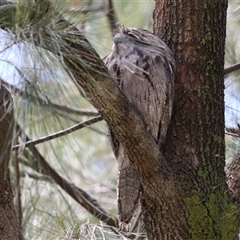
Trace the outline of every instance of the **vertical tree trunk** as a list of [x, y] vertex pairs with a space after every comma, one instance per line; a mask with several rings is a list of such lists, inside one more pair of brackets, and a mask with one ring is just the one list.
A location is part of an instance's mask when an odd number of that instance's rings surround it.
[[8, 164], [9, 165], [11, 147], [12, 135], [13, 121], [13, 117], [12, 100], [10, 95], [6, 89], [2, 86], [0, 86], [0, 240], [21, 240], [23, 239], [17, 219], [13, 202], [13, 194], [10, 181]]
[[173, 216], [166, 215], [161, 217], [170, 219], [177, 215], [178, 220], [186, 224], [176, 236], [172, 235], [171, 226], [165, 229], [165, 234], [157, 235], [153, 232], [150, 239], [204, 239], [208, 240], [219, 239], [237, 239], [238, 225], [236, 214], [236, 208], [228, 194], [224, 169], [225, 161], [224, 126], [224, 80], [223, 73], [227, 0], [201, 0], [191, 1], [181, 0], [177, 1], [157, 0], [154, 12], [154, 30], [172, 49], [175, 53], [177, 64], [177, 78], [175, 84], [175, 101], [172, 120], [164, 150], [164, 155], [170, 167], [171, 175], [174, 179], [174, 184], [183, 202], [183, 211], [179, 209], [174, 199], [169, 199], [176, 207]]

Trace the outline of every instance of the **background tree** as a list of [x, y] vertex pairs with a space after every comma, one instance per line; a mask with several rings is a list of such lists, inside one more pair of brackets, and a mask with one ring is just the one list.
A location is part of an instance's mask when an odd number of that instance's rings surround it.
[[11, 144], [13, 128], [13, 102], [11, 96], [7, 90], [1, 85], [0, 92], [0, 116], [1, 114], [0, 134], [1, 138], [0, 143], [0, 150], [1, 154], [0, 163], [0, 205], [1, 219], [0, 224], [1, 232], [0, 230], [1, 235], [0, 239], [23, 239], [15, 212], [13, 201], [13, 192], [11, 186], [9, 168], [8, 168], [10, 157], [11, 148], [12, 144]]
[[[227, 5], [226, 1], [215, 1], [205, 0], [192, 3], [181, 1], [175, 4], [157, 0], [154, 15], [154, 31], [165, 40], [175, 53], [178, 65], [178, 72], [175, 87], [175, 105], [172, 121], [164, 148], [160, 151], [151, 137], [144, 127], [142, 122], [110, 78], [104, 66], [88, 43], [79, 32], [62, 19], [58, 20], [58, 16], [48, 4], [42, 4], [36, 0], [35, 14], [31, 14], [32, 8], [17, 8], [15, 15], [18, 21], [18, 28], [14, 28], [11, 21], [4, 20], [1, 25], [6, 31], [10, 29], [17, 37], [17, 41], [32, 43], [30, 50], [39, 54], [39, 47], [49, 50], [41, 53], [41, 57], [46, 54], [44, 59], [52, 59], [56, 56], [61, 60], [62, 65], [69, 74], [75, 78], [76, 84], [81, 87], [110, 126], [118, 139], [124, 146], [140, 174], [143, 187], [143, 205], [146, 227], [149, 239], [173, 238], [184, 239], [237, 239], [237, 227], [236, 208], [228, 194], [224, 169], [224, 135], [223, 68], [224, 48], [226, 9]], [[29, 143], [29, 151], [24, 152], [23, 156], [37, 165], [37, 159], [42, 165], [42, 169], [34, 168], [40, 172], [47, 173], [43, 156], [31, 146], [37, 143]], [[88, 210], [94, 209], [103, 220], [105, 211], [87, 195], [78, 189], [71, 194], [81, 203], [86, 199], [91, 205]], [[31, 81], [25, 81], [23, 96], [28, 97], [29, 91], [37, 102], [63, 109], [58, 105], [52, 105], [44, 95], [39, 95], [38, 89], [34, 88], [34, 92], [26, 90], [32, 89]], [[15, 7], [6, 7], [2, 9], [4, 17], [13, 16], [7, 11], [15, 11]], [[24, 140], [31, 140], [21, 131], [17, 131]], [[76, 187], [70, 184], [69, 193]], [[52, 174], [53, 179], [58, 182], [56, 174]], [[60, 179], [64, 186], [69, 183]], [[105, 221], [112, 218], [106, 214]], [[15, 93], [20, 91], [15, 89]], [[48, 41], [53, 39], [57, 41]]]

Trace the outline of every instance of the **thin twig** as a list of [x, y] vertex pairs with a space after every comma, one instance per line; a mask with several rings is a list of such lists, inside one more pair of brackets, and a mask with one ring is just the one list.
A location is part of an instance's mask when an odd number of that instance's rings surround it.
[[101, 116], [98, 116], [98, 117], [87, 120], [76, 125], [63, 130], [56, 133], [50, 134], [52, 135], [45, 136], [41, 138], [34, 140], [28, 141], [24, 143], [16, 145], [12, 147], [12, 150], [16, 150], [20, 148], [21, 147], [25, 148], [31, 145], [35, 145], [52, 140], [58, 138], [62, 136], [64, 136], [77, 130], [79, 130], [85, 127], [98, 122], [102, 120], [103, 120]]
[[39, 180], [48, 182], [52, 183], [54, 182], [52, 178], [50, 176], [38, 173], [33, 173], [25, 171], [24, 171], [20, 173], [21, 175], [21, 177], [27, 177], [32, 178], [36, 180]]
[[108, 20], [112, 34], [113, 32], [117, 27], [118, 20], [117, 16], [112, 0], [104, 0], [103, 3], [103, 7], [106, 9], [104, 9], [106, 12], [106, 16]]
[[239, 70], [240, 70], [240, 63], [238, 63], [236, 64], [224, 69], [224, 75], [226, 75], [234, 71]]
[[[100, 220], [106, 223], [111, 226], [117, 226], [117, 222], [101, 207], [100, 206], [97, 201], [89, 196], [86, 192], [79, 188], [74, 184], [70, 182], [62, 177], [52, 168], [41, 154], [34, 145], [30, 144], [28, 148], [32, 154], [37, 160], [41, 165], [45, 174], [51, 176], [52, 179], [66, 192], [76, 201], [83, 207], [92, 214]], [[18, 131], [21, 137], [22, 135], [29, 143], [31, 140], [24, 132], [19, 125], [20, 124], [16, 124], [17, 129], [17, 133]]]
[[239, 134], [232, 133], [228, 132], [225, 132], [225, 134], [231, 136], [235, 137], [240, 138]]
[[240, 138], [240, 126], [238, 123], [236, 128], [232, 128], [230, 127], [226, 128], [225, 133], [225, 134], [235, 137]]

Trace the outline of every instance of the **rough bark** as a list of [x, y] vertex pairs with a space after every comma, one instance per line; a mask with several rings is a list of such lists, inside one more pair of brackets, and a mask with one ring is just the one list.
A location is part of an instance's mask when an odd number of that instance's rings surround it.
[[2, 86], [0, 86], [0, 215], [1, 213], [0, 222], [0, 239], [5, 240], [9, 239], [14, 240], [21, 240], [23, 239], [17, 219], [15, 210], [13, 202], [13, 194], [10, 181], [8, 163], [9, 165], [11, 146], [12, 135], [13, 123], [13, 117], [12, 100], [10, 95], [6, 89]]
[[[236, 213], [236, 207], [228, 194], [224, 169], [225, 163], [224, 128], [224, 57], [225, 35], [227, 0], [204, 0], [188, 1], [184, 0], [174, 1], [157, 0], [154, 12], [154, 31], [174, 50], [177, 61], [177, 78], [175, 84], [175, 101], [172, 120], [164, 150], [164, 155], [171, 168], [171, 172], [174, 177], [174, 181], [184, 205], [184, 215], [176, 208], [174, 216], [168, 215], [169, 219], [178, 217], [178, 221], [186, 221], [186, 231], [176, 239], [237, 239], [238, 225]], [[157, 239], [154, 232], [152, 239]], [[175, 239], [173, 235], [168, 239]]]

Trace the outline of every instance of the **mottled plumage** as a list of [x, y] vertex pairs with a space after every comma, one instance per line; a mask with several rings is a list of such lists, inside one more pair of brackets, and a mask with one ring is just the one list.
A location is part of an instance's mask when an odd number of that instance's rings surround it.
[[[147, 130], [151, 133], [159, 147], [164, 143], [171, 117], [173, 100], [173, 91], [175, 64], [174, 58], [171, 51], [161, 39], [147, 30], [131, 28], [120, 29], [113, 39], [114, 43], [110, 54], [105, 59], [106, 66], [108, 67], [110, 73], [115, 79], [117, 84], [122, 91], [146, 124]], [[119, 144], [115, 137], [111, 134], [113, 149], [118, 162], [119, 175], [118, 178], [118, 210], [120, 226], [123, 229], [129, 231], [133, 228], [141, 210], [141, 205], [139, 199], [141, 188], [140, 180], [137, 171], [131, 163], [121, 144]]]

